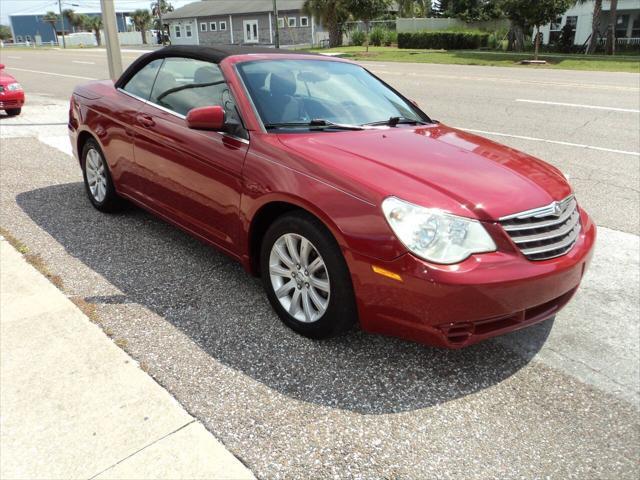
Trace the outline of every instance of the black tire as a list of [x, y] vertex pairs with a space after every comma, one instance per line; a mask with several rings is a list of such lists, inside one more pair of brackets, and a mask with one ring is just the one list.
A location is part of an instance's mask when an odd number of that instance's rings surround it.
[[[88, 197], [93, 206], [98, 210], [105, 213], [113, 213], [121, 211], [127, 206], [127, 202], [116, 193], [110, 172], [103, 152], [97, 142], [92, 139], [88, 139], [84, 144], [81, 155], [81, 163], [85, 188]], [[104, 166], [105, 186], [106, 193], [102, 199], [96, 198], [92, 192], [87, 177], [87, 155], [92, 150], [96, 151], [101, 157]]]
[[16, 108], [12, 109], [6, 109], [5, 111], [8, 116], [16, 116], [20, 115], [22, 109], [20, 108]]
[[[260, 266], [263, 285], [270, 303], [285, 325], [308, 338], [319, 339], [336, 336], [349, 330], [357, 321], [357, 310], [350, 273], [339, 246], [333, 236], [319, 220], [304, 212], [300, 211], [279, 217], [269, 228], [265, 234], [261, 245], [260, 258]], [[277, 240], [287, 233], [301, 236], [310, 241], [324, 261], [329, 280], [329, 287], [328, 304], [325, 311], [317, 320], [309, 322], [300, 321], [291, 315], [280, 302], [275, 292], [270, 275], [270, 257], [272, 249]]]

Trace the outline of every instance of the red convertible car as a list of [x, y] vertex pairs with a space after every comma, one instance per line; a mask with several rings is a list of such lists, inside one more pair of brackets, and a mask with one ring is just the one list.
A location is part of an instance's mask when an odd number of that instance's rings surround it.
[[174, 46], [143, 55], [116, 81], [93, 82], [76, 88], [71, 99], [69, 122], [70, 140], [83, 172], [87, 195], [96, 209], [113, 213], [129, 200], [239, 260], [249, 273], [261, 276], [269, 301], [286, 325], [312, 339], [335, 335], [358, 323], [362, 329], [455, 349], [550, 318], [570, 300], [580, 283], [591, 257], [597, 230], [560, 171], [536, 158], [434, 121], [409, 100], [361, 66], [345, 60], [269, 49], [188, 47]]
[[8, 116], [16, 116], [20, 114], [25, 101], [24, 90], [14, 77], [4, 71], [5, 67], [5, 64], [0, 64], [0, 110], [4, 110]]

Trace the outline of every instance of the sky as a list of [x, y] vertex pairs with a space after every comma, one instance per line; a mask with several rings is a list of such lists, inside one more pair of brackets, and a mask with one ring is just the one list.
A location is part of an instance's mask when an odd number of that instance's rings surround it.
[[[43, 13], [50, 10], [58, 12], [58, 0], [0, 0], [0, 23], [7, 25], [9, 22], [8, 15], [18, 13]], [[72, 8], [79, 13], [84, 13], [100, 11], [100, 0], [62, 0], [62, 9]], [[150, 8], [151, 0], [114, 0], [116, 10], [134, 10], [140, 8]], [[170, 3], [177, 8], [197, 0], [170, 0]]]

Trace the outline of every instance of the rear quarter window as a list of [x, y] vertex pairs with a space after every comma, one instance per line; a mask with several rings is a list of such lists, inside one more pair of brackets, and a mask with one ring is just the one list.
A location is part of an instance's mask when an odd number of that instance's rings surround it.
[[152, 88], [158, 72], [163, 61], [162, 59], [157, 59], [143, 66], [126, 84], [123, 88], [126, 92], [141, 98], [145, 100], [149, 100]]

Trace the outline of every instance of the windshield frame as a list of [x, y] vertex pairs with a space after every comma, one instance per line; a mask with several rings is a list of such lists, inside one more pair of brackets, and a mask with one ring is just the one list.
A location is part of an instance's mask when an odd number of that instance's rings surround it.
[[[266, 129], [264, 121], [259, 112], [249, 89], [244, 80], [239, 67], [246, 64], [262, 62], [276, 62], [285, 60], [308, 61], [322, 61], [340, 63], [346, 63], [362, 69], [368, 74], [403, 100], [412, 111], [427, 124], [433, 124], [438, 123], [433, 120], [412, 101], [386, 82], [366, 68], [358, 63], [330, 58], [311, 58], [307, 56], [301, 56], [293, 58], [267, 58], [255, 59], [234, 63], [233, 68], [236, 75], [252, 108], [254, 115], [260, 126], [262, 133], [269, 134], [280, 134], [284, 132], [274, 129]], [[308, 129], [301, 129], [287, 130], [286, 133], [312, 133], [321, 134], [323, 130], [310, 128]], [[363, 131], [381, 128], [392, 128], [382, 125], [374, 127], [368, 127], [364, 126]]]

